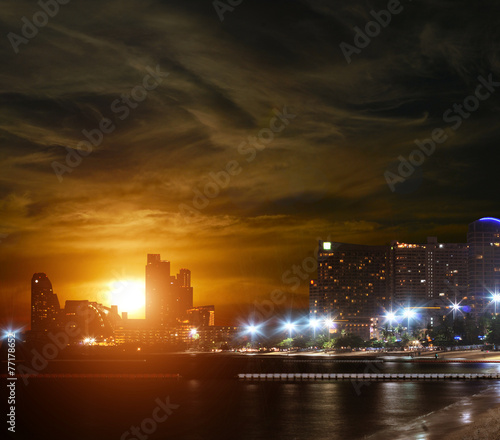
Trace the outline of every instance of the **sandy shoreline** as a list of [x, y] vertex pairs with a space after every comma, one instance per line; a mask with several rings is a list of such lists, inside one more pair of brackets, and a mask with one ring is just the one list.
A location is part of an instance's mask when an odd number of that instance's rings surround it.
[[443, 437], [443, 440], [496, 440], [500, 439], [500, 407], [496, 407], [486, 412], [469, 425], [451, 433]]

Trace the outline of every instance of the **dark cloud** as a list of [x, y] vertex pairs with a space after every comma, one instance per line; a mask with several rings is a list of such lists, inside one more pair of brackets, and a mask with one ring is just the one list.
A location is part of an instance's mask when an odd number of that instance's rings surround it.
[[[0, 231], [1, 293], [11, 305], [13, 291], [23, 304], [29, 300], [28, 281], [34, 271], [47, 271], [63, 300], [99, 291], [119, 266], [134, 278], [142, 278], [146, 252], [160, 252], [174, 264], [192, 268], [197, 301], [220, 304], [228, 314], [240, 293], [246, 302], [267, 297], [273, 288], [284, 288], [281, 274], [313, 252], [318, 236], [346, 242], [385, 243], [392, 239], [423, 241], [428, 234], [463, 242], [467, 224], [480, 216], [499, 216], [496, 177], [498, 155], [500, 89], [484, 102], [453, 132], [442, 113], [475, 92], [479, 75], [500, 80], [498, 14], [500, 6], [495, 1], [402, 1], [403, 9], [348, 65], [339, 46], [342, 42], [354, 44], [354, 26], [362, 28], [373, 18], [370, 12], [387, 8], [386, 1], [357, 1], [340, 5], [324, 0], [295, 1], [244, 1], [220, 21], [211, 1], [71, 1], [15, 53], [6, 35], [11, 31], [21, 35], [22, 17], [32, 18], [39, 5], [21, 0], [6, 7], [0, 22], [2, 66], [0, 70]], [[393, 193], [383, 177], [386, 170], [397, 171], [400, 155], [407, 158], [416, 147], [414, 140], [429, 138], [435, 128], [444, 128], [450, 137]], [[98, 129], [102, 117], [111, 119], [116, 128], [59, 183], [51, 166], [54, 161], [64, 164], [67, 155], [85, 138], [81, 131]], [[241, 169], [189, 223], [181, 214], [180, 204], [193, 207], [193, 197], [234, 160]], [[111, 105], [143, 83], [144, 76], [157, 67], [170, 74], [122, 119]], [[269, 127], [277, 110], [297, 115], [252, 157], [238, 147]], [[307, 283], [294, 292], [294, 304], [305, 305]]]

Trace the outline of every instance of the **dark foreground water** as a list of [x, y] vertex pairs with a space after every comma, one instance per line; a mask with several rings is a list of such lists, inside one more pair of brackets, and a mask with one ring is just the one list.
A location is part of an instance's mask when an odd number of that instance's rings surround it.
[[[30, 379], [28, 386], [18, 380], [16, 394], [16, 435], [11, 438], [26, 439], [144, 440], [157, 439], [201, 440], [212, 439], [314, 439], [343, 440], [368, 438], [373, 439], [440, 439], [442, 435], [471, 421], [492, 407], [500, 405], [500, 383], [495, 381], [459, 382], [379, 382], [359, 384], [348, 382], [245, 382], [232, 379], [45, 379]], [[470, 372], [471, 365], [454, 365], [454, 369]], [[416, 372], [429, 366], [401, 367]], [[142, 425], [141, 432], [133, 434], [130, 426]], [[480, 368], [486, 370], [498, 367], [490, 364]], [[2, 421], [2, 439], [6, 424]], [[152, 422], [154, 414], [159, 422]]]

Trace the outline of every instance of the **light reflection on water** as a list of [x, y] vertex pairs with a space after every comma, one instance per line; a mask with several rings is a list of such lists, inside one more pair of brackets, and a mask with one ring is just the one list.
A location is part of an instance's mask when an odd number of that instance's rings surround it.
[[[376, 382], [360, 387], [358, 393], [352, 382], [240, 382], [236, 380], [60, 380], [32, 380], [27, 389], [19, 390], [18, 421], [36, 432], [48, 428], [53, 434], [52, 439], [118, 439], [133, 423], [137, 424], [153, 410], [155, 398], [170, 396], [170, 401], [181, 405], [149, 440], [160, 439], [191, 440], [231, 439], [252, 440], [345, 440], [356, 439], [385, 440], [440, 440], [444, 434], [473, 421], [481, 414], [500, 403], [500, 385], [497, 381], [467, 382], [451, 381], [421, 382]], [[55, 416], [64, 421], [64, 425], [46, 426]]]

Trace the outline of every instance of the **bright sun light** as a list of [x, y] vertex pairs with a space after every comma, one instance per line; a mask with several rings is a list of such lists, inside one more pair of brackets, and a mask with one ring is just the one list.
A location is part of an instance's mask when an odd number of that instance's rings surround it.
[[144, 281], [132, 280], [122, 280], [118, 281], [110, 282], [110, 291], [109, 296], [110, 305], [118, 305], [119, 312], [128, 312], [130, 318], [144, 318], [145, 300], [145, 290]]

